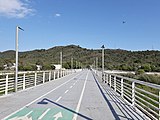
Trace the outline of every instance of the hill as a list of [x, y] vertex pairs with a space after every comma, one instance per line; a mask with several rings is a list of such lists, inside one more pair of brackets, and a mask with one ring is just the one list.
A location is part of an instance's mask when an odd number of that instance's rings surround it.
[[[48, 49], [40, 49], [31, 51], [21, 52], [19, 54], [19, 69], [22, 70], [32, 70], [36, 69], [34, 65], [39, 64], [43, 66], [43, 69], [51, 69], [53, 64], [59, 64], [60, 58], [60, 53], [62, 50], [63, 54], [63, 65], [66, 69], [71, 67], [71, 58], [73, 58], [74, 62], [74, 67], [76, 67], [76, 60], [77, 62], [77, 68], [79, 62], [85, 67], [89, 65], [93, 65], [94, 62], [95, 64], [96, 57], [98, 57], [99, 63], [99, 67], [101, 67], [101, 49], [89, 49], [74, 45], [70, 45], [66, 46], [58, 46]], [[160, 51], [129, 51], [118, 49], [105, 49], [105, 68], [108, 69], [115, 69], [122, 70], [135, 71], [139, 69], [142, 69], [146, 71], [159, 71], [160, 73]], [[8, 64], [15, 63], [15, 51], [11, 51], [0, 52], [0, 69], [3, 69], [3, 64]]]

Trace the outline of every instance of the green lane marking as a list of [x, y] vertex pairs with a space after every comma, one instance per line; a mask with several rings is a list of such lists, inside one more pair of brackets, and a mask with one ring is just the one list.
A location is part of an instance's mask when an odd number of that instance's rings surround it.
[[[46, 108], [32, 108], [32, 112], [33, 111], [31, 115], [27, 116], [30, 117], [32, 117], [32, 120], [38, 120], [39, 116], [41, 116], [43, 113], [44, 112], [48, 109]], [[31, 108], [30, 107], [30, 109], [31, 109]]]
[[31, 111], [28, 109], [24, 109], [26, 108], [23, 109], [20, 111], [16, 113], [10, 117], [5, 120], [8, 120], [12, 118], [24, 116]]
[[72, 120], [73, 114], [73, 113], [67, 110], [62, 109], [58, 108], [54, 109], [52, 109], [46, 114], [47, 115], [43, 117], [43, 120], [53, 120], [55, 117], [54, 116], [59, 113], [63, 114], [62, 115], [62, 117], [59, 117], [58, 120]]
[[[44, 120], [71, 120], [73, 118], [73, 114], [72, 112], [65, 109], [57, 108], [51, 108], [50, 111], [48, 111], [46, 115], [41, 119]], [[25, 117], [25, 115], [29, 113], [30, 111], [34, 111], [26, 117], [29, 117], [27, 118], [32, 118], [32, 120], [36, 120], [49, 108], [26, 108], [22, 109], [22, 110], [18, 112], [6, 119], [7, 120], [9, 120], [17, 117], [18, 120], [18, 117]]]

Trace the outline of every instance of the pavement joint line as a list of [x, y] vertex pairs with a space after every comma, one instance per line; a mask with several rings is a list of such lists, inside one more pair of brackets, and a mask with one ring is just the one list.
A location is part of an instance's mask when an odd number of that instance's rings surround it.
[[72, 120], [77, 120], [78, 113], [80, 108], [83, 96], [85, 90], [86, 84], [88, 77], [89, 72], [88, 71], [86, 77], [83, 87], [79, 100], [78, 104], [76, 108], [76, 112], [75, 110], [76, 113], [74, 115]]
[[63, 97], [61, 96], [55, 101], [57, 102]]
[[49, 108], [37, 119], [40, 120], [47, 114], [47, 111], [48, 113], [51, 108]]
[[24, 116], [26, 117], [32, 113], [34, 111], [31, 111]]
[[10, 114], [1, 120], [4, 120], [8, 118], [16, 113], [20, 111], [26, 107], [30, 106], [32, 104], [38, 100], [49, 94], [62, 86], [66, 84], [79, 75], [81, 74], [79, 72], [78, 74], [67, 81], [60, 85], [48, 92], [37, 98], [31, 102], [21, 108]]
[[66, 90], [65, 93], [66, 94], [69, 90]]

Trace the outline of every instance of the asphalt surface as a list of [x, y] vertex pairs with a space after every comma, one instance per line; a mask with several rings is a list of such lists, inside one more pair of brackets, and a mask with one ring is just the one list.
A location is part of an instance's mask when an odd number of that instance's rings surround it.
[[75, 73], [53, 81], [22, 91], [13, 94], [8, 96], [0, 97], [0, 119], [9, 120], [90, 120], [94, 119], [95, 120], [112, 120], [116, 119], [123, 120], [139, 120], [144, 119], [137, 112], [128, 105], [111, 89], [105, 84], [101, 82], [101, 80], [91, 71], [87, 70], [83, 70], [83, 71]]

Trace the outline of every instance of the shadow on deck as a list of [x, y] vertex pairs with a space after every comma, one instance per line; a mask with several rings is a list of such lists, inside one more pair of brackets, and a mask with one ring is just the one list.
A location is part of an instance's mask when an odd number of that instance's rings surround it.
[[99, 77], [97, 77], [92, 71], [92, 73], [94, 77], [94, 79], [101, 93], [110, 109], [113, 115], [116, 120], [123, 120], [121, 119], [126, 120], [146, 120], [145, 118], [140, 115], [140, 113], [139, 113], [132, 107], [125, 102], [120, 96], [121, 95], [119, 95], [105, 83], [102, 82]]

